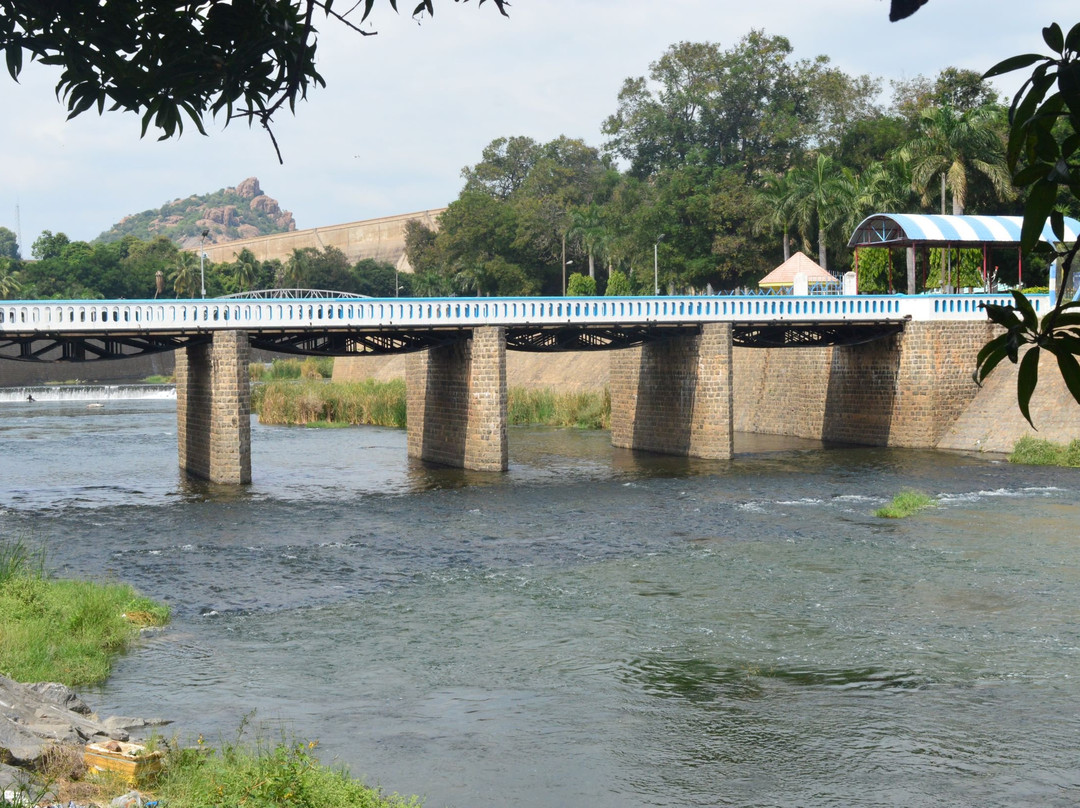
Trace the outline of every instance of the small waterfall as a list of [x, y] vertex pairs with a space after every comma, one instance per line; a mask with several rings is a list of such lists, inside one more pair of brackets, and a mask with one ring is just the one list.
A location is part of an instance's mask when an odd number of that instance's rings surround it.
[[0, 403], [26, 403], [31, 399], [36, 402], [101, 402], [138, 399], [145, 400], [162, 400], [175, 399], [176, 395], [174, 385], [168, 384], [91, 384], [89, 385], [42, 385], [0, 388]]

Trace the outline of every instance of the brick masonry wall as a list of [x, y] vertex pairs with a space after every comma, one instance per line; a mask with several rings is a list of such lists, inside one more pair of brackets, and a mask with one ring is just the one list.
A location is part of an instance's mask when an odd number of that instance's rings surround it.
[[610, 372], [612, 442], [614, 446], [674, 455], [724, 459], [732, 457], [732, 362], [731, 327], [727, 324], [707, 324], [699, 336], [670, 338], [638, 347], [611, 352]]
[[426, 461], [475, 470], [502, 471], [508, 467], [506, 357], [504, 328], [480, 328], [473, 331], [472, 337], [449, 346], [429, 350], [410, 355], [406, 373], [407, 393], [407, 443], [409, 455]]
[[246, 331], [215, 332], [212, 344], [189, 347], [176, 351], [176, 376], [179, 466], [192, 475], [218, 483], [241, 484], [251, 483], [250, 422], [251, 407], [249, 370], [250, 350]]
[[978, 350], [992, 335], [988, 323], [908, 323], [902, 335], [859, 346], [828, 348], [734, 349], [736, 430], [874, 445], [933, 448], [979, 390], [971, 378]]

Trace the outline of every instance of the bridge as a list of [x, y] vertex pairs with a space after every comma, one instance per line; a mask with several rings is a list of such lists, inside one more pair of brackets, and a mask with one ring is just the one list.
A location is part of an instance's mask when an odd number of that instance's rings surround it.
[[[970, 376], [975, 354], [991, 333], [982, 305], [1011, 303], [1010, 295], [862, 295], [522, 298], [288, 298], [108, 301], [0, 301], [0, 358], [22, 361], [95, 361], [158, 351], [176, 351], [179, 465], [193, 475], [222, 483], [250, 483], [250, 389], [248, 366], [251, 347], [308, 355], [345, 356], [374, 353], [408, 353], [408, 451], [411, 456], [452, 466], [497, 471], [507, 468], [505, 351], [611, 350], [612, 444], [633, 449], [710, 458], [729, 458], [732, 453], [732, 348], [832, 348], [840, 353], [831, 361], [843, 410], [861, 424], [887, 387], [891, 419], [910, 419], [911, 446], [936, 429], [942, 406], [956, 409], [975, 393]], [[1037, 310], [1050, 307], [1049, 297], [1036, 297]]]

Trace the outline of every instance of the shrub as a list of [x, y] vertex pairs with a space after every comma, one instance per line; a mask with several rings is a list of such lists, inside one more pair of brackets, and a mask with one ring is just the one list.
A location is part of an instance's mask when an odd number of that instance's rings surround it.
[[595, 296], [597, 292], [596, 282], [595, 278], [578, 273], [574, 273], [569, 276], [566, 296]]
[[882, 518], [905, 518], [921, 510], [933, 506], [933, 499], [924, 493], [912, 490], [908, 490], [897, 494], [888, 505], [875, 511], [875, 515]]
[[631, 283], [627, 275], [619, 270], [612, 270], [609, 274], [607, 286], [605, 294], [609, 296], [629, 296], [633, 294]]

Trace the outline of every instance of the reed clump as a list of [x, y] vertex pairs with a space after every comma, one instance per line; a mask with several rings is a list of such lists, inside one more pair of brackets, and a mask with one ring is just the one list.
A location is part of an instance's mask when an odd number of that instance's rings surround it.
[[405, 426], [406, 412], [406, 393], [404, 380], [377, 382], [373, 380], [357, 382], [331, 382], [308, 380], [294, 381], [273, 381], [255, 389], [252, 403], [261, 423], [285, 425], [324, 425], [328, 424], [371, 425], [401, 428]]
[[249, 368], [249, 375], [252, 381], [265, 382], [280, 380], [313, 379], [328, 379], [332, 377], [333, 371], [333, 357], [306, 357], [302, 359], [296, 358], [274, 359], [271, 363], [250, 363]]
[[609, 429], [611, 404], [609, 390], [560, 393], [549, 388], [535, 389], [516, 387], [508, 390], [508, 422], [513, 425], [541, 425], [561, 427], [575, 427], [585, 429]]
[[1080, 467], [1080, 439], [1076, 439], [1065, 445], [1025, 435], [1014, 444], [1013, 450], [1009, 457], [1009, 462], [1018, 464], [1074, 467]]
[[[294, 381], [276, 380], [257, 386], [253, 392], [252, 406], [263, 424], [317, 426], [372, 425], [402, 428], [406, 426], [406, 388], [403, 379], [384, 382], [369, 379], [357, 382]], [[508, 391], [508, 422], [513, 425], [541, 425], [590, 429], [606, 429], [610, 427], [610, 396], [607, 390], [599, 391], [559, 393], [550, 389], [530, 389], [515, 387]]]

